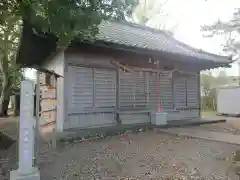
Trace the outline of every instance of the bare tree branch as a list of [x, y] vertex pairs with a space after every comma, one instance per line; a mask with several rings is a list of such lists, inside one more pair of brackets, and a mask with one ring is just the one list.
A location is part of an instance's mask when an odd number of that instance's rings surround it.
[[240, 50], [238, 46], [236, 46], [235, 41], [236, 43], [236, 39], [233, 35], [234, 33], [239, 35], [238, 36], [240, 37], [240, 8], [238, 9], [236, 9], [234, 13], [233, 11], [233, 16], [231, 20], [227, 22], [222, 22], [224, 21], [219, 20], [215, 23], [211, 25], [206, 25], [200, 28], [205, 33], [204, 36], [207, 37], [212, 37], [216, 35], [223, 35], [228, 36], [228, 40], [227, 38], [226, 43], [223, 48], [224, 51], [229, 52], [234, 55], [240, 55]]

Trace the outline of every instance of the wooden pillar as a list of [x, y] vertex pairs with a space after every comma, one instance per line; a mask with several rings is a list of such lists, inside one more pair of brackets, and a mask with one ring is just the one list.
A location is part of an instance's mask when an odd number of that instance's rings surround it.
[[202, 104], [201, 93], [201, 79], [200, 70], [197, 74], [197, 78], [198, 84], [197, 82], [198, 88], [198, 100], [199, 108], [198, 106], [199, 113], [198, 111], [199, 114], [200, 119], [201, 117], [201, 109], [202, 111], [201, 104], [202, 106], [201, 102]]
[[160, 69], [159, 61], [157, 61], [157, 71], [158, 69], [157, 74], [157, 88], [156, 86], [157, 92], [157, 112], [162, 112], [162, 107], [160, 95], [160, 74], [159, 67]]
[[116, 81], [116, 106], [118, 110], [120, 107], [120, 68], [117, 68]]
[[[120, 109], [120, 69], [121, 68], [117, 67], [117, 71], [116, 74], [117, 72], [116, 77], [116, 107], [117, 111]], [[121, 124], [121, 122], [119, 118], [119, 114], [117, 113], [116, 114], [116, 120], [118, 124]]]

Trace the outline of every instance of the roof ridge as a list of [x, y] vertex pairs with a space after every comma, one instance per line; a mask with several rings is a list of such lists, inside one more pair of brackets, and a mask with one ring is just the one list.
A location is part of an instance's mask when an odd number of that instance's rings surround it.
[[170, 34], [163, 30], [154, 28], [147, 26], [139, 24], [133, 22], [123, 21], [108, 21], [110, 22], [118, 24], [122, 24], [125, 25], [139, 29], [146, 30], [144, 31], [148, 30], [149, 32], [158, 33], [162, 33], [163, 35], [170, 36], [171, 38]]

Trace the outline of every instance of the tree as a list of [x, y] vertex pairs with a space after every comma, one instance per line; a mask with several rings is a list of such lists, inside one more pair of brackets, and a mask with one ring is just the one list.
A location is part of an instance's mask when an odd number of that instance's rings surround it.
[[[50, 33], [56, 35], [60, 42], [64, 41], [64, 47], [72, 38], [77, 36], [83, 38], [90, 38], [94, 36], [98, 30], [97, 25], [104, 19], [109, 19], [124, 20], [126, 16], [130, 14], [133, 7], [137, 4], [137, 0], [127, 0], [123, 1], [115, 0], [53, 0], [20, 0], [22, 1], [14, 0], [10, 1], [6, 0], [3, 0], [0, 5], [0, 9], [4, 12], [9, 11], [16, 16], [21, 16], [22, 20], [26, 20], [34, 26], [36, 32], [41, 31], [41, 32]], [[4, 15], [0, 20], [0, 22], [4, 22], [6, 18]]]
[[230, 77], [229, 79], [225, 71], [226, 70], [220, 70], [220, 71], [216, 79], [216, 82], [218, 86], [224, 86], [229, 85]]
[[93, 39], [98, 30], [98, 26], [102, 20], [112, 19], [119, 20], [125, 20], [125, 17], [130, 15], [133, 8], [137, 3], [137, 0], [126, 0], [124, 1], [114, 0], [38, 0], [1, 0], [0, 5], [0, 70], [2, 83], [0, 90], [1, 94], [0, 101], [0, 115], [6, 114], [6, 110], [8, 105], [11, 88], [19, 85], [21, 74], [20, 68], [16, 65], [15, 60], [16, 55], [19, 43], [20, 43], [20, 33], [25, 22], [29, 23], [35, 34], [42, 36], [50, 34], [56, 37], [59, 46], [65, 47], [76, 37], [83, 39]]
[[237, 42], [236, 36], [239, 36], [240, 34], [240, 8], [239, 8], [234, 11], [234, 12], [231, 20], [227, 22], [222, 22], [224, 21], [219, 20], [215, 23], [211, 25], [206, 25], [202, 27], [202, 31], [206, 32], [205, 36], [210, 37], [214, 36], [215, 35], [224, 35], [227, 39], [223, 49], [224, 51], [230, 53], [231, 55], [235, 55], [239, 56], [240, 52], [240, 43], [238, 40]]
[[[151, 0], [140, 0], [138, 5], [136, 7], [133, 12], [132, 18], [135, 23], [143, 25], [150, 26], [157, 29], [166, 30], [170, 32], [174, 30], [177, 26], [176, 24], [172, 25], [173, 26], [168, 26], [169, 22], [170, 21], [167, 21], [168, 16], [168, 14], [164, 6], [169, 1], [167, 0], [161, 0], [157, 1]], [[154, 21], [155, 22], [150, 25], [149, 23], [153, 22], [151, 21]], [[166, 21], [168, 22], [167, 24]]]
[[13, 88], [19, 88], [19, 84], [21, 76], [21, 69], [16, 65], [15, 60], [16, 53], [19, 42], [20, 32], [20, 21], [19, 17], [11, 13], [10, 9], [6, 9], [5, 11], [1, 11], [0, 35], [0, 72], [1, 74], [0, 79], [1, 85], [0, 90], [1, 94], [0, 99], [0, 116], [7, 115], [8, 106], [12, 89]]
[[201, 74], [200, 81], [201, 81], [201, 85], [203, 93], [204, 96], [208, 96], [211, 91], [212, 87], [213, 89], [215, 79], [212, 75], [206, 74]]
[[207, 74], [201, 74], [201, 79], [200, 77], [201, 83], [202, 97], [201, 100], [201, 106], [203, 110], [208, 110], [215, 111], [216, 109], [216, 83], [215, 85], [216, 78], [214, 77], [209, 73]]

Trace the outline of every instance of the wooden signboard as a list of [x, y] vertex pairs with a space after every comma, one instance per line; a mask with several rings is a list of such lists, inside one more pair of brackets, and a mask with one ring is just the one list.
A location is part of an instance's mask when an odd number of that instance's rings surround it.
[[41, 88], [41, 96], [40, 107], [41, 105], [40, 119], [43, 121], [42, 124], [46, 124], [57, 121], [56, 120], [56, 110], [57, 106], [56, 93], [56, 88], [51, 88], [44, 86], [44, 88]]
[[56, 88], [52, 88], [44, 87], [46, 88], [42, 88], [41, 91], [41, 98], [44, 99], [56, 99]]
[[45, 121], [47, 123], [53, 122], [56, 121], [56, 110], [52, 110], [54, 111], [46, 111], [41, 113], [41, 119]]

